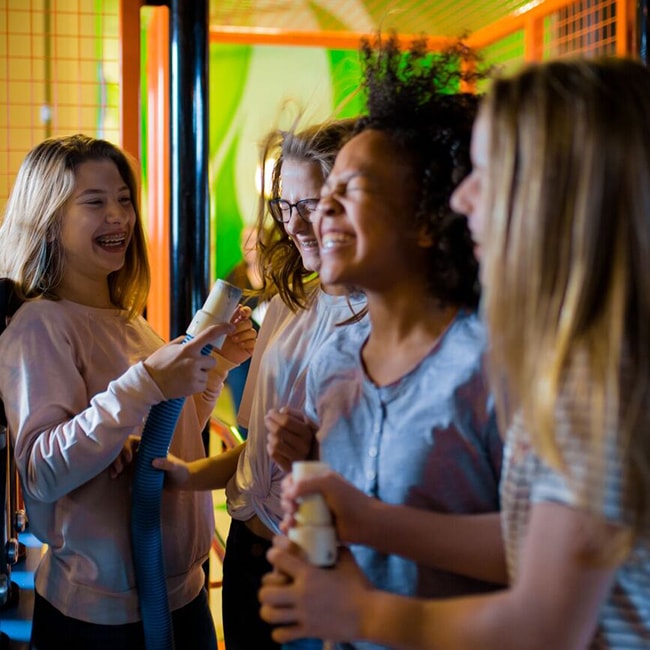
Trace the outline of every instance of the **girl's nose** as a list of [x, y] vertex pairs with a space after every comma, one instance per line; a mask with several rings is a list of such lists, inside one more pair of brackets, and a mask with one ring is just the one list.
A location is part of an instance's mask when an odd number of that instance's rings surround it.
[[327, 216], [335, 216], [340, 210], [340, 204], [336, 200], [332, 194], [329, 194], [321, 196], [316, 213], [318, 214], [318, 217]]
[[468, 196], [468, 180], [466, 177], [457, 187], [452, 194], [450, 200], [450, 207], [456, 212], [463, 215], [467, 215], [471, 210], [471, 203]]
[[128, 214], [124, 205], [118, 200], [108, 200], [106, 208], [106, 214], [105, 218], [108, 223], [120, 223], [128, 219]]
[[300, 216], [297, 209], [293, 207], [289, 221], [285, 225], [286, 231], [291, 235], [302, 234], [312, 229], [312, 225]]

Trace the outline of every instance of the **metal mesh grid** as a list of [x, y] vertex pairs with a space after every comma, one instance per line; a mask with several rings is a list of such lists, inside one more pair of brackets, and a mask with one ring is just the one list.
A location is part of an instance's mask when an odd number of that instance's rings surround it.
[[101, 1], [75, 0], [0, 0], [0, 209], [4, 205], [19, 166], [28, 150], [45, 137], [81, 132], [119, 142], [119, 79], [118, 71], [119, 47], [118, 0]]
[[[35, 143], [48, 136], [81, 131], [119, 143], [119, 0], [0, 0], [0, 210], [4, 204], [17, 169], [25, 154]], [[543, 8], [544, 2], [465, 0], [431, 2], [427, 0], [272, 0], [213, 0], [210, 5], [211, 25], [231, 25], [253, 28], [260, 26], [296, 30], [356, 30], [362, 32], [395, 29], [401, 33], [456, 37], [472, 33], [518, 12]], [[590, 56], [616, 52], [617, 28], [617, 0], [577, 0], [543, 18], [542, 50], [531, 55], [526, 49], [528, 28], [520, 26], [505, 35], [502, 31], [494, 40], [483, 41], [483, 53], [487, 62], [498, 64], [503, 71], [510, 71], [525, 59], [581, 54]]]
[[545, 29], [544, 58], [572, 55], [597, 56], [616, 53], [616, 0], [579, 0], [560, 10], [547, 19]]
[[[617, 50], [617, 0], [577, 0], [541, 18], [542, 49], [538, 52], [526, 52], [526, 29], [520, 29], [481, 48], [481, 54], [486, 64], [494, 66], [497, 73], [507, 73], [512, 72], [527, 60], [547, 59], [566, 56], [589, 56], [614, 55]], [[487, 81], [479, 84], [478, 90], [484, 92], [489, 85]], [[527, 29], [533, 29], [532, 25], [528, 25]]]

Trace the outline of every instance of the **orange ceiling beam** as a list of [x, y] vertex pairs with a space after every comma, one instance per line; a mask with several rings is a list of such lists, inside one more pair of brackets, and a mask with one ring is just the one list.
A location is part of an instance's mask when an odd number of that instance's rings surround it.
[[[331, 49], [346, 49], [357, 50], [362, 38], [372, 38], [374, 34], [365, 34], [354, 32], [327, 30], [308, 31], [304, 30], [288, 30], [265, 28], [220, 26], [210, 27], [210, 42], [215, 43], [312, 47], [319, 47]], [[454, 43], [457, 39], [434, 36], [428, 36], [427, 39], [430, 50], [439, 50], [450, 44]], [[399, 34], [399, 40], [404, 45], [409, 45], [413, 40], [422, 38], [422, 35], [411, 35]]]
[[479, 49], [500, 40], [505, 37], [524, 28], [531, 21], [541, 19], [571, 4], [573, 0], [534, 0], [516, 11], [491, 24], [472, 33], [466, 40], [467, 44], [471, 47]]
[[[321, 47], [332, 49], [358, 49], [361, 38], [374, 36], [357, 32], [329, 30], [321, 31], [289, 30], [266, 28], [223, 26], [212, 26], [210, 30], [210, 41], [217, 43], [288, 46]], [[532, 0], [527, 4], [506, 16], [474, 32], [463, 39], [467, 45], [475, 49], [481, 49], [533, 24], [553, 13], [572, 4], [573, 0]], [[435, 36], [427, 35], [430, 50], [441, 50], [459, 39], [445, 36]], [[412, 41], [422, 36], [414, 34], [398, 34], [401, 44], [408, 46]], [[618, 0], [616, 13], [625, 15], [626, 3], [632, 0]], [[626, 43], [617, 49], [627, 51]]]

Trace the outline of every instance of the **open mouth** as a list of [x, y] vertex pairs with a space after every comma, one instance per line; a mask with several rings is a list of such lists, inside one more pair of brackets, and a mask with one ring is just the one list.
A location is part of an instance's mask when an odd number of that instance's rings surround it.
[[322, 238], [321, 248], [324, 250], [331, 250], [339, 247], [348, 245], [353, 240], [353, 236], [340, 232], [331, 232], [323, 235]]
[[97, 237], [96, 241], [98, 245], [105, 249], [116, 249], [124, 247], [126, 243], [127, 236], [124, 232], [120, 234], [113, 234]]
[[316, 239], [310, 239], [306, 240], [300, 239], [298, 240], [302, 249], [316, 249], [318, 248], [318, 244]]

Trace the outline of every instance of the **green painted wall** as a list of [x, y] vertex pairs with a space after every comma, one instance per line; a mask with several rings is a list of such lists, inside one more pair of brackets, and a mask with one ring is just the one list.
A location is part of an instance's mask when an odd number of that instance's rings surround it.
[[239, 234], [242, 226], [255, 220], [258, 197], [255, 182], [255, 175], [259, 157], [259, 144], [267, 133], [274, 128], [288, 128], [298, 117], [303, 125], [338, 116], [343, 117], [357, 114], [361, 109], [360, 97], [355, 93], [361, 77], [357, 51], [337, 51], [318, 48], [218, 45], [211, 45], [210, 50], [210, 184], [214, 271], [216, 277], [224, 277], [241, 258], [239, 247]]

